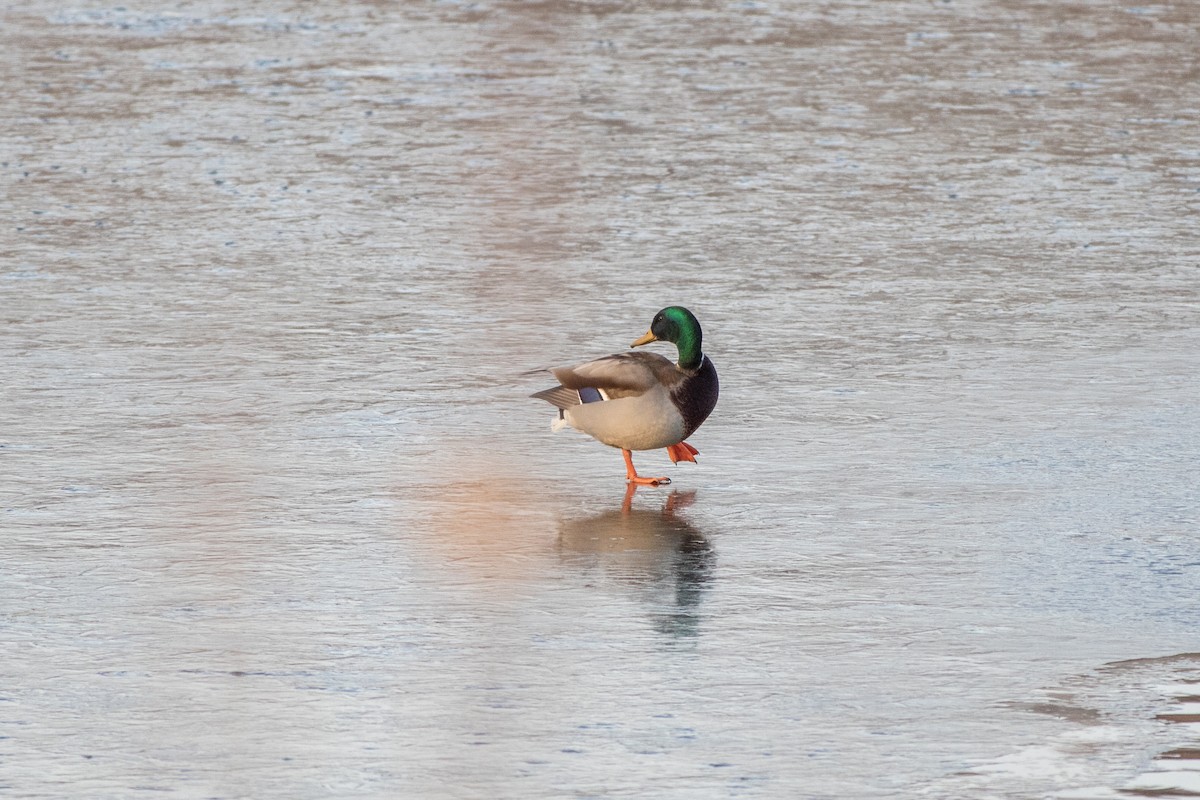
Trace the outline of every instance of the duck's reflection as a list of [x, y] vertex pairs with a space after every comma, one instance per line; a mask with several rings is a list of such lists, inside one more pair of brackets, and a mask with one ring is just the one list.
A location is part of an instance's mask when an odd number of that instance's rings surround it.
[[650, 614], [656, 628], [662, 633], [677, 637], [696, 636], [700, 620], [699, 607], [705, 586], [711, 577], [715, 556], [708, 539], [700, 530], [676, 513], [694, 501], [695, 492], [672, 492], [659, 510], [633, 509], [633, 501], [637, 487], [631, 484], [627, 489], [621, 508], [580, 519], [569, 519], [560, 523], [559, 547], [562, 560], [586, 570], [595, 570], [607, 579], [634, 590], [651, 609]]

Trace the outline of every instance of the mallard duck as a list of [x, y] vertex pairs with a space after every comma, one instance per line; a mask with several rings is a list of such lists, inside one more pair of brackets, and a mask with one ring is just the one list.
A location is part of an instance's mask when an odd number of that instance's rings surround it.
[[561, 384], [530, 396], [545, 400], [558, 408], [560, 416], [553, 426], [556, 431], [568, 425], [622, 451], [629, 483], [654, 486], [671, 483], [668, 477], [639, 477], [632, 461], [631, 451], [665, 448], [672, 462], [694, 461], [699, 451], [684, 440], [703, 423], [715, 406], [718, 398], [718, 377], [713, 363], [701, 352], [702, 332], [696, 317], [684, 307], [674, 306], [662, 309], [654, 317], [648, 332], [630, 345], [635, 348], [658, 340], [673, 343], [678, 348], [678, 363], [651, 352], [618, 353], [573, 366], [549, 370]]

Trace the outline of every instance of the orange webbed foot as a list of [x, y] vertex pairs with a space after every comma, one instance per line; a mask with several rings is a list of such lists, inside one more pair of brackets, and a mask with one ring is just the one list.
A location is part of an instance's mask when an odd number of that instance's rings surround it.
[[638, 475], [633, 465], [632, 461], [631, 452], [623, 449], [622, 452], [626, 463], [627, 471], [627, 481], [633, 484], [640, 485], [656, 486], [670, 484], [672, 479], [665, 477], [647, 477]]
[[654, 477], [636, 476], [626, 478], [629, 483], [638, 485], [655, 486], [666, 485], [671, 483], [670, 477]]
[[685, 441], [666, 447], [669, 457], [674, 464], [680, 461], [696, 462], [695, 456], [699, 451], [691, 445]]

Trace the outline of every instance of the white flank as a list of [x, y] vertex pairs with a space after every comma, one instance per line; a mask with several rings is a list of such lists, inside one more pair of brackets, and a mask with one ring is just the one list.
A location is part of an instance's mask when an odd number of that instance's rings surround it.
[[587, 434], [608, 445], [631, 450], [646, 450], [669, 446], [680, 441], [684, 430], [684, 424], [681, 416], [671, 401], [668, 391], [663, 386], [656, 386], [642, 395], [574, 406], [565, 411], [567, 421], [576, 429]]

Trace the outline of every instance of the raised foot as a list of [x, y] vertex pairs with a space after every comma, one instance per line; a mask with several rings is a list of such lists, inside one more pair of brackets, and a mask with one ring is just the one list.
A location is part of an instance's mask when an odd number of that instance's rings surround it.
[[695, 456], [699, 451], [687, 442], [680, 442], [666, 448], [670, 460], [674, 463], [681, 461], [696, 462]]

